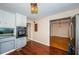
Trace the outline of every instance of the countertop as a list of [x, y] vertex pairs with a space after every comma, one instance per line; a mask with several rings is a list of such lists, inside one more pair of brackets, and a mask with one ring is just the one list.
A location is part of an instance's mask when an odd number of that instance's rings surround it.
[[15, 37], [13, 36], [0, 36], [0, 39], [8, 38], [11, 37]]

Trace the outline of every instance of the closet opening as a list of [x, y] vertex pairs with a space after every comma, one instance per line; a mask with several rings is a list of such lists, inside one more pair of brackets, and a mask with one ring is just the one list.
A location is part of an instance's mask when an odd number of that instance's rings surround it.
[[50, 21], [50, 48], [51, 48], [50, 52], [53, 53], [54, 50], [56, 53], [57, 54], [63, 54], [70, 55], [68, 54], [73, 55], [75, 54], [75, 22], [72, 18], [71, 20], [71, 17], [66, 17], [68, 18], [65, 18], [53, 20]]

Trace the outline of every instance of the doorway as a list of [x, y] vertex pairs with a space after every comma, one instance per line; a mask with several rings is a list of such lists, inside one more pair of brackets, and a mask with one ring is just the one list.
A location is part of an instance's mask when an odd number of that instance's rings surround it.
[[[69, 54], [75, 54], [75, 33], [74, 35], [75, 31], [75, 25], [74, 27], [75, 24], [73, 20], [74, 19], [72, 19], [69, 17], [65, 18], [55, 20], [51, 20], [50, 23], [50, 47], [53, 47], [59, 49], [63, 51], [66, 51], [68, 55]], [[61, 52], [60, 51], [60, 53], [61, 53]]]
[[28, 41], [31, 40], [31, 23], [27, 23], [27, 37]]

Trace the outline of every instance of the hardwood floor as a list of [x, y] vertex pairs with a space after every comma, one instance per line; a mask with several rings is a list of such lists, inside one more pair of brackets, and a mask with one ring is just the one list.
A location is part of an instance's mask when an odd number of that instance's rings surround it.
[[51, 36], [50, 42], [50, 46], [55, 47], [62, 50], [67, 51], [68, 51], [69, 38], [56, 36]]
[[59, 49], [58, 48], [50, 47], [44, 45], [33, 41], [29, 41], [25, 47], [21, 48], [21, 50], [17, 51], [17, 50], [6, 55], [67, 55], [67, 52]]

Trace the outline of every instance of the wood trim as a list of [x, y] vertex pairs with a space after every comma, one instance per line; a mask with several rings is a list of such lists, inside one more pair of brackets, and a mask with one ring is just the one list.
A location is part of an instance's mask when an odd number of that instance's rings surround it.
[[65, 17], [67, 18], [62, 18], [51, 20], [50, 21], [50, 22], [55, 21], [64, 20], [71, 19], [71, 17]]

